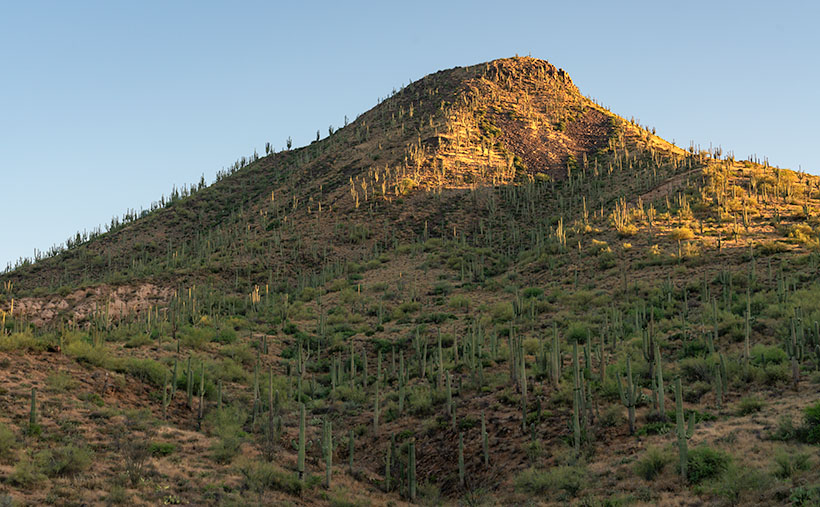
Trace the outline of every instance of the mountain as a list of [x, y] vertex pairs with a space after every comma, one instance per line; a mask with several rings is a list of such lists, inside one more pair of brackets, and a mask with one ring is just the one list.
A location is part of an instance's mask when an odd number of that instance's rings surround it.
[[[817, 285], [820, 178], [693, 146], [683, 150], [582, 95], [567, 73], [542, 60], [517, 57], [434, 73], [401, 89], [345, 126], [304, 147], [243, 159], [212, 184], [176, 191], [150, 211], [112, 222], [109, 232], [76, 238], [48, 257], [26, 262], [2, 275], [0, 358], [7, 396], [0, 428], [0, 471], [15, 501], [73, 503], [380, 503], [414, 501], [456, 503], [592, 502], [685, 504], [717, 501], [767, 503], [820, 495], [810, 445], [817, 443], [820, 340]], [[317, 489], [326, 471], [328, 434], [333, 441], [331, 485]], [[693, 421], [689, 433], [676, 419]]]

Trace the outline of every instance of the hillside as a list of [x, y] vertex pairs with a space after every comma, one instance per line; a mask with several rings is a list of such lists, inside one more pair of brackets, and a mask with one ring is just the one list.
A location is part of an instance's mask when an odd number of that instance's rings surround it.
[[386, 504], [750, 504], [810, 504], [820, 501], [818, 466], [820, 369], [819, 178], [694, 147], [680, 148], [584, 97], [565, 72], [541, 60], [515, 57], [432, 74], [403, 88], [323, 140], [242, 163], [220, 179], [64, 250], [1, 275], [0, 397], [0, 488], [16, 502], [72, 504]]

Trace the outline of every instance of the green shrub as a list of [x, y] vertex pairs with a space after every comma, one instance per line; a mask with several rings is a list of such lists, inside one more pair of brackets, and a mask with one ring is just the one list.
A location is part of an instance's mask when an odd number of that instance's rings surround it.
[[728, 505], [754, 505], [769, 504], [772, 499], [761, 498], [760, 493], [770, 493], [772, 489], [771, 476], [756, 469], [733, 464], [729, 464], [725, 472], [712, 484], [711, 491], [716, 496], [725, 500]]
[[820, 504], [820, 484], [816, 484], [809, 486], [800, 486], [793, 489], [790, 494], [789, 499], [794, 507], [815, 507]]
[[152, 456], [167, 456], [173, 453], [176, 449], [176, 444], [169, 442], [152, 442], [149, 447], [149, 451]]
[[76, 381], [68, 374], [61, 372], [49, 374], [45, 382], [49, 391], [56, 392], [64, 392], [69, 390], [76, 386]]
[[804, 409], [804, 423], [801, 429], [803, 439], [806, 443], [813, 444], [820, 444], [820, 402], [816, 402], [815, 404], [809, 406]]
[[574, 466], [563, 465], [551, 468], [547, 470], [529, 468], [517, 475], [514, 482], [517, 490], [531, 494], [540, 496], [563, 491], [570, 497], [575, 497], [586, 486], [587, 474], [586, 468], [578, 465]]
[[42, 341], [36, 339], [30, 332], [27, 331], [22, 333], [13, 333], [0, 340], [0, 351], [7, 352], [20, 350], [41, 351], [45, 349], [46, 344]]
[[567, 331], [567, 339], [568, 343], [578, 342], [580, 344], [586, 343], [587, 337], [589, 336], [590, 332], [589, 326], [585, 323], [579, 322], [574, 322], [569, 324]]
[[786, 362], [788, 359], [786, 352], [777, 346], [769, 346], [760, 344], [756, 344], [750, 351], [752, 363], [756, 365], [779, 364]]
[[449, 298], [448, 305], [450, 308], [457, 309], [469, 309], [470, 305], [470, 300], [466, 295], [457, 294]]
[[[302, 495], [303, 483], [299, 481], [295, 474], [281, 469], [278, 465], [266, 462], [244, 459], [237, 468], [239, 473], [242, 477], [244, 487], [249, 490], [256, 493], [261, 497], [268, 490], [280, 491], [295, 496]], [[308, 483], [304, 487], [311, 487]]]
[[657, 447], [650, 446], [647, 450], [643, 457], [636, 462], [634, 467], [637, 475], [648, 481], [652, 480], [662, 473], [664, 469], [673, 459], [671, 454]]
[[65, 347], [65, 353], [80, 363], [86, 363], [100, 367], [105, 367], [110, 358], [107, 347], [101, 346], [95, 347], [85, 341], [76, 340], [70, 343]]
[[777, 429], [769, 436], [774, 440], [787, 441], [799, 438], [799, 430], [794, 424], [792, 417], [788, 414], [784, 414], [779, 417]]
[[738, 405], [737, 410], [738, 415], [743, 416], [758, 412], [765, 406], [765, 402], [764, 402], [755, 396], [748, 396], [741, 399]]
[[692, 383], [697, 381], [708, 382], [712, 381], [714, 370], [713, 366], [705, 358], [699, 357], [688, 357], [679, 362], [680, 371], [682, 376], [687, 383]]
[[242, 444], [246, 435], [242, 428], [247, 417], [245, 413], [237, 408], [232, 407], [217, 411], [211, 412], [206, 419], [206, 427], [209, 433], [218, 439], [211, 445], [212, 458], [219, 463], [230, 463], [239, 453]]
[[130, 338], [125, 344], [125, 348], [136, 348], [149, 345], [153, 343], [152, 337], [146, 334], [140, 333]]
[[767, 365], [763, 368], [764, 372], [764, 383], [769, 386], [775, 386], [789, 383], [792, 379], [792, 374], [789, 365], [784, 363], [785, 364], [771, 364]]
[[46, 480], [47, 478], [37, 458], [30, 453], [26, 453], [24, 457], [18, 461], [9, 477], [11, 483], [24, 488], [30, 488]]
[[490, 312], [493, 322], [498, 323], [503, 323], [511, 321], [514, 317], [514, 310], [511, 302], [500, 302], [495, 304], [490, 308]]
[[180, 341], [182, 345], [190, 348], [199, 349], [203, 347], [208, 343], [214, 340], [216, 333], [214, 329], [209, 327], [185, 327], [180, 334]]
[[162, 387], [166, 381], [168, 375], [170, 375], [170, 371], [161, 363], [152, 359], [146, 358], [145, 359], [132, 357], [118, 358], [112, 361], [110, 366], [116, 371], [130, 374], [138, 379], [151, 384], [157, 387]]
[[533, 298], [537, 298], [541, 297], [544, 293], [544, 289], [537, 287], [527, 287], [522, 292], [522, 296], [527, 299]]
[[410, 413], [416, 415], [428, 415], [432, 413], [433, 401], [432, 390], [427, 386], [419, 385], [421, 386], [415, 386], [410, 389], [408, 400], [409, 408]]
[[60, 476], [75, 475], [87, 469], [91, 464], [93, 457], [93, 453], [89, 448], [70, 444], [47, 451], [42, 451], [37, 454], [36, 458], [41, 461], [44, 470], [47, 476], [51, 477]]
[[774, 475], [779, 478], [784, 479], [791, 479], [797, 472], [807, 470], [811, 468], [810, 455], [806, 453], [794, 452], [784, 449], [779, 449], [775, 454], [773, 461], [775, 468]]
[[690, 483], [697, 484], [704, 480], [717, 478], [725, 471], [731, 461], [730, 456], [721, 451], [704, 446], [700, 446], [689, 450], [687, 464], [687, 478]]
[[0, 423], [0, 462], [9, 462], [14, 456], [14, 449], [17, 445], [16, 438], [12, 430], [8, 428], [5, 424]]
[[686, 225], [681, 227], [675, 228], [670, 232], [670, 237], [675, 241], [682, 241], [689, 240], [694, 238], [694, 231]]
[[224, 344], [230, 344], [234, 343], [237, 339], [237, 332], [232, 328], [229, 327], [225, 328], [220, 328], [214, 338], [214, 341]]

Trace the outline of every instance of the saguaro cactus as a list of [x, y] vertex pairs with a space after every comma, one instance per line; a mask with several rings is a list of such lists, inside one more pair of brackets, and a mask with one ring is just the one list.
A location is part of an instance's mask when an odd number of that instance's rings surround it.
[[299, 403], [299, 428], [298, 445], [297, 468], [298, 480], [304, 480], [305, 464], [305, 408], [304, 403]]
[[332, 456], [333, 452], [332, 429], [332, 423], [326, 420], [325, 425], [324, 437], [325, 443], [324, 447], [326, 463], [326, 487], [330, 489], [332, 474]]
[[411, 502], [416, 500], [416, 461], [415, 442], [411, 441], [409, 444], [408, 455], [408, 491]]
[[638, 391], [637, 387], [633, 381], [631, 363], [630, 359], [627, 355], [627, 384], [625, 388], [622, 379], [620, 375], [617, 376], [619, 393], [622, 403], [628, 408], [628, 413], [629, 431], [630, 435], [634, 434], [635, 428], [635, 409]]
[[661, 420], [666, 421], [665, 401], [664, 403], [665, 392], [662, 369], [662, 360], [659, 346], [656, 341], [655, 346], [656, 370], [656, 382], [658, 405], [658, 412]]
[[482, 411], [481, 427], [482, 441], [483, 454], [485, 467], [489, 465], [489, 455], [488, 434], [486, 428], [486, 424], [485, 415]]
[[351, 429], [349, 433], [349, 438], [348, 445], [349, 443], [348, 455], [348, 459], [349, 471], [352, 475], [354, 466], [354, 447], [355, 443], [353, 430]]
[[37, 418], [36, 395], [36, 390], [33, 386], [31, 389], [30, 404], [29, 429], [30, 433], [34, 431], [37, 425]]
[[459, 435], [458, 458], [459, 480], [461, 486], [464, 486], [465, 482], [465, 473], [464, 452], [463, 431]]
[[682, 395], [681, 380], [679, 376], [676, 380], [676, 430], [679, 450], [680, 470], [683, 481], [687, 481], [688, 450], [687, 439], [692, 437], [694, 429], [694, 413], [690, 414], [689, 425], [687, 429], [685, 426], [685, 420], [682, 405]]

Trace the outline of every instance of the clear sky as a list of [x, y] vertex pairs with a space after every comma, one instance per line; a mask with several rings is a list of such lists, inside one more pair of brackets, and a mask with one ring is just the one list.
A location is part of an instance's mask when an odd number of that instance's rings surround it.
[[743, 158], [755, 152], [776, 165], [820, 173], [818, 142], [820, 64], [817, 3], [808, 0], [645, 2], [587, 1], [351, 2], [149, 1], [0, 1], [0, 265], [61, 242], [78, 230], [90, 229], [131, 208], [145, 207], [175, 186], [214, 178], [215, 172], [270, 141], [280, 150], [291, 135], [296, 146], [308, 143], [315, 135], [365, 111], [395, 88], [438, 70], [520, 54], [543, 58], [568, 71], [581, 90], [626, 118], [634, 116], [680, 146], [717, 144]]

